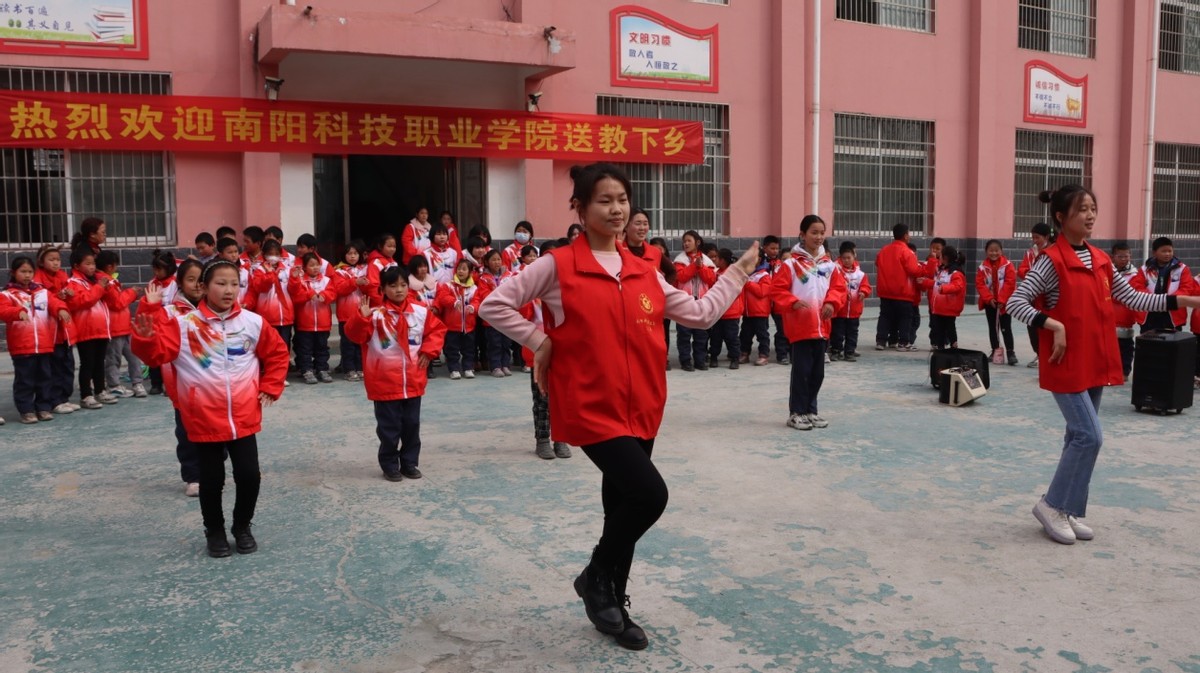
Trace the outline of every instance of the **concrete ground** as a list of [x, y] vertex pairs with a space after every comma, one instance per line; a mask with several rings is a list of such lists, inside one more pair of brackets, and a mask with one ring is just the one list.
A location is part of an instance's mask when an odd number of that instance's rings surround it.
[[[820, 405], [831, 427], [802, 433], [785, 427], [788, 369], [778, 365], [668, 375], [671, 396], [654, 457], [672, 492], [669, 509], [640, 545], [631, 583], [632, 612], [650, 633], [649, 650], [626, 652], [590, 626], [570, 586], [600, 532], [599, 474], [579, 450], [570, 460], [541, 461], [533, 455], [528, 377], [432, 382], [424, 402], [422, 480], [388, 483], [376, 468], [372, 411], [360, 384], [291, 385], [280, 404], [268, 410], [260, 444], [264, 481], [255, 524], [259, 553], [218, 560], [205, 556], [198, 502], [183, 495], [174, 454], [170, 405], [165, 399], [135, 400], [29, 427], [16, 424], [3, 365], [0, 442], [0, 672], [200, 671], [388, 672], [531, 671], [1199, 671], [1200, 488], [1194, 442], [1195, 409], [1167, 418], [1133, 412], [1126, 387], [1108, 390], [1102, 412], [1107, 438], [1092, 485], [1094, 541], [1067, 547], [1049, 541], [1029, 512], [1054, 471], [1064, 424], [1048, 393], [1038, 390], [1023, 332], [1017, 340], [1021, 366], [992, 368], [993, 389], [971, 408], [941, 407], [926, 379], [928, 354], [870, 351], [875, 322], [865, 321], [862, 360], [829, 365]], [[985, 341], [984, 319], [970, 309], [959, 322], [964, 347], [981, 347]]]

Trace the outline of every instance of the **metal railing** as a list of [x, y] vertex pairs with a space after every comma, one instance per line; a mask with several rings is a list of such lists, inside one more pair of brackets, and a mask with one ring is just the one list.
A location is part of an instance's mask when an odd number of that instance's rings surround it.
[[1095, 54], [1096, 26], [1096, 0], [1019, 0], [1018, 13], [1018, 47], [1026, 49], [1092, 58]]
[[1087, 135], [1052, 133], [1017, 129], [1016, 136], [1013, 237], [1027, 237], [1032, 226], [1039, 222], [1049, 222], [1048, 206], [1037, 199], [1042, 191], [1056, 189], [1067, 184], [1079, 184], [1090, 187], [1092, 175], [1092, 137]]
[[1159, 67], [1164, 70], [1196, 74], [1200, 74], [1200, 0], [1162, 0], [1160, 26]]
[[934, 32], [934, 0], [836, 0], [836, 19], [877, 25], [920, 32]]
[[906, 223], [913, 233], [931, 233], [933, 229], [934, 159], [934, 123], [927, 121], [886, 118], [847, 114], [835, 114], [833, 184], [834, 188], [833, 227], [838, 234], [874, 235], [889, 232], [896, 223]]
[[1153, 192], [1153, 208], [1151, 229], [1153, 235], [1184, 239], [1200, 238], [1200, 146], [1175, 144], [1155, 143], [1155, 156]]

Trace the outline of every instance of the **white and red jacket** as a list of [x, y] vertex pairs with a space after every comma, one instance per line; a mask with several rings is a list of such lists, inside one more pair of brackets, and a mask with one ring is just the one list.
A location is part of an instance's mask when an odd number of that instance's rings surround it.
[[521, 256], [521, 250], [527, 246], [533, 247], [534, 250], [540, 254], [539, 248], [532, 244], [532, 238], [530, 242], [522, 244], [515, 241], [501, 251], [501, 255], [504, 266], [509, 270], [515, 272], [519, 271], [522, 265]]
[[[76, 343], [90, 340], [111, 338], [110, 311], [104, 299], [105, 293], [109, 291], [96, 280], [90, 280], [80, 272], [76, 271], [69, 280], [68, 288], [75, 293], [65, 300], [75, 326], [74, 336]], [[104, 277], [98, 273], [96, 279]]]
[[746, 316], [755, 318], [762, 317], [770, 317], [772, 310], [770, 294], [770, 289], [772, 277], [770, 267], [763, 265], [753, 273], [749, 275], [749, 279], [743, 289], [743, 301]]
[[432, 360], [441, 352], [447, 327], [433, 315], [429, 308], [407, 301], [397, 304], [385, 299], [384, 304], [371, 310], [370, 317], [364, 317], [361, 312], [355, 313], [345, 328], [346, 337], [363, 346], [363, 372], [368, 399], [375, 401], [390, 401], [424, 396], [427, 380], [426, 368], [419, 366], [418, 359], [422, 354]]
[[[1187, 265], [1177, 260], [1172, 260], [1169, 270], [1170, 277], [1166, 281], [1166, 295], [1195, 295], [1197, 290], [1195, 282]], [[1153, 294], [1157, 285], [1160, 271], [1158, 267], [1145, 264], [1138, 271], [1137, 275], [1130, 280], [1130, 285], [1139, 291]], [[1182, 307], [1170, 312], [1172, 324], [1176, 326], [1187, 324], [1187, 309]], [[1148, 314], [1141, 313], [1139, 323], [1144, 323]]]
[[378, 251], [372, 251], [369, 255], [367, 261], [367, 273], [368, 283], [361, 288], [361, 292], [369, 297], [372, 306], [378, 306], [382, 304], [383, 300], [382, 290], [380, 286], [380, 274], [388, 268], [398, 266], [393, 257], [388, 257]]
[[166, 305], [172, 304], [178, 291], [178, 287], [175, 276], [174, 275], [161, 279], [154, 279], [148, 285], [161, 289], [163, 298], [162, 303]]
[[254, 267], [251, 278], [249, 295], [253, 297], [254, 310], [274, 327], [294, 325], [294, 312], [291, 298], [286, 289], [290, 271], [281, 262], [272, 270], [267, 268], [265, 264]]
[[165, 322], [155, 322], [155, 333], [146, 339], [135, 333], [132, 338], [133, 352], [152, 368], [171, 364], [175, 374], [172, 398], [176, 403], [189, 440], [200, 443], [229, 441], [258, 433], [261, 429], [260, 392], [277, 399], [282, 393], [288, 367], [288, 347], [274, 329], [270, 329], [262, 317], [235, 305], [224, 317], [214, 313], [203, 300], [198, 309]]
[[437, 286], [436, 282], [430, 274], [427, 274], [423, 280], [410, 275], [408, 278], [409, 296], [426, 306], [432, 308], [436, 296]]
[[[692, 253], [680, 252], [673, 261], [677, 272], [676, 281], [676, 287], [697, 298], [702, 297], [716, 283], [717, 277], [715, 265], [707, 256], [699, 252]], [[700, 264], [695, 264], [698, 259]]]
[[448, 245], [440, 249], [434, 245], [423, 252], [429, 264], [429, 273], [436, 284], [449, 283], [454, 276], [455, 268], [460, 258], [460, 253]]
[[[35, 270], [34, 281], [47, 289], [51, 294], [63, 302], [65, 307], [67, 286], [69, 281], [69, 274], [61, 269], [54, 274], [50, 274], [46, 269], [39, 268]], [[56, 344], [67, 343], [72, 345], [75, 341], [75, 327], [73, 322], [60, 323], [56, 337]]]
[[856, 319], [861, 317], [864, 307], [864, 299], [870, 295], [872, 289], [867, 275], [861, 269], [856, 261], [852, 268], [848, 269], [839, 262], [837, 267], [846, 283], [847, 299], [844, 305], [835, 316], [839, 318]]
[[964, 273], [956, 268], [940, 268], [933, 280], [933, 287], [930, 293], [930, 310], [932, 315], [958, 317], [964, 309], [967, 284]]
[[[1113, 302], [1114, 317], [1118, 328], [1132, 329], [1133, 325], [1143, 323], [1146, 316], [1145, 312], [1139, 312], [1128, 308], [1118, 302]], [[1133, 279], [1139, 274], [1139, 268], [1130, 264], [1123, 268], [1115, 271], [1132, 284]], [[1197, 324], [1197, 312], [1193, 310], [1192, 325], [1191, 331], [1195, 332]]]
[[472, 277], [466, 286], [454, 279], [449, 283], [439, 284], [434, 305], [436, 313], [445, 324], [448, 330], [461, 333], [469, 333], [475, 330], [478, 310], [484, 296]]
[[[737, 320], [741, 318], [745, 311], [745, 307], [743, 293], [739, 293], [730, 305], [728, 309], [721, 316], [720, 320]], [[724, 274], [728, 267], [722, 269], [717, 272], [718, 277]]]
[[323, 274], [313, 277], [291, 275], [288, 284], [288, 291], [294, 307], [295, 329], [301, 332], [329, 332], [332, 327], [333, 304], [338, 296], [333, 280]]
[[351, 319], [353, 313], [358, 311], [361, 298], [365, 296], [362, 290], [366, 286], [358, 284], [359, 278], [367, 279], [368, 265], [364, 263], [352, 266], [343, 263], [334, 268], [334, 286], [338, 295], [336, 303], [336, 315], [339, 323], [343, 325]]
[[[792, 251], [792, 256], [783, 262], [772, 282], [772, 298], [776, 311], [782, 315], [784, 333], [790, 343], [805, 340], [830, 338], [831, 318], [823, 318], [821, 314], [824, 304], [832, 304], [835, 316], [846, 301], [846, 283], [844, 277], [822, 246], [814, 257], [803, 246], [797, 245]], [[806, 308], [794, 309], [796, 302], [806, 303]]]
[[[6, 337], [10, 356], [40, 355], [53, 353], [59, 333], [59, 311], [66, 310], [66, 305], [46, 288], [37, 283], [31, 283], [24, 287], [11, 283], [0, 295], [0, 319], [7, 327]], [[27, 313], [27, 321], [20, 318], [21, 312]]]
[[110, 292], [105, 293], [104, 300], [110, 310], [110, 328], [111, 338], [127, 336], [132, 335], [132, 317], [131, 306], [137, 299], [137, 291], [133, 288], [123, 288], [117, 280], [110, 280]]
[[414, 257], [423, 254], [432, 244], [431, 238], [429, 234], [432, 225], [428, 222], [422, 224], [414, 217], [405, 227], [401, 235], [401, 262], [406, 265]]
[[975, 283], [978, 295], [978, 306], [980, 310], [985, 309], [994, 299], [1002, 315], [1006, 314], [1006, 305], [1015, 288], [1017, 275], [1012, 263], [1002, 255], [994, 262], [989, 259], [984, 259], [977, 270]]

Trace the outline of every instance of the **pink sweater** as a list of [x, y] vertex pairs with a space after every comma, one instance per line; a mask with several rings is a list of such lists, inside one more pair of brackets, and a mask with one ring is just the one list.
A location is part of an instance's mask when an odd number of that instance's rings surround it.
[[[519, 309], [535, 299], [541, 299], [543, 311], [549, 311], [557, 324], [561, 325], [564, 317], [561, 290], [558, 283], [556, 263], [544, 256], [528, 266], [519, 274], [499, 287], [486, 298], [479, 310], [479, 315], [502, 333], [534, 351], [538, 349], [547, 336], [542, 330], [520, 314]], [[666, 318], [691, 328], [707, 328], [716, 322], [739, 295], [748, 277], [737, 265], [731, 267], [703, 297], [696, 299], [686, 292], [672, 286], [659, 274], [658, 279], [666, 299], [664, 314]], [[622, 265], [619, 253], [592, 250], [597, 262], [610, 274], [617, 278]]]

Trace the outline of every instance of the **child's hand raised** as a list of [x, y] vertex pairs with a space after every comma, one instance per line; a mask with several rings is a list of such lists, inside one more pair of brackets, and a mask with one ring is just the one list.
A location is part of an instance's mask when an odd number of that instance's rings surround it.
[[359, 304], [359, 308], [361, 315], [365, 318], [370, 317], [371, 313], [370, 298], [364, 295], [360, 300]]
[[152, 338], [154, 335], [153, 322], [149, 315], [140, 313], [135, 316], [133, 329], [136, 334], [143, 338]]
[[151, 304], [161, 304], [163, 299], [163, 291], [160, 285], [155, 282], [151, 282], [145, 289], [144, 299]]

